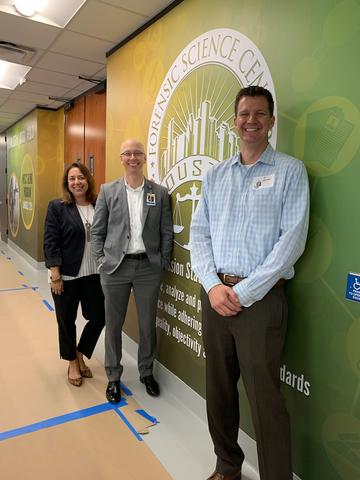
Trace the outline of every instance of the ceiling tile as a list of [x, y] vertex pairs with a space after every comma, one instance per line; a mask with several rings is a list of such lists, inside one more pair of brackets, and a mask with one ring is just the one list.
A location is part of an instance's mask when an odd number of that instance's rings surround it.
[[5, 13], [0, 12], [0, 40], [35, 48], [47, 49], [61, 31], [59, 28], [35, 22], [23, 17], [19, 17]]
[[145, 0], [147, 1], [141, 0], [98, 0], [99, 2], [114, 5], [112, 6], [123, 8], [136, 13], [141, 14], [148, 17], [152, 17], [156, 15], [160, 11], [164, 9], [168, 4], [172, 3], [172, 0]]
[[106, 52], [114, 46], [114, 43], [102, 40], [85, 35], [69, 31], [64, 31], [50, 48], [51, 51], [80, 58], [97, 62], [106, 63]]
[[146, 17], [99, 2], [89, 1], [74, 18], [68, 25], [66, 29], [88, 35], [112, 42], [117, 42], [126, 35], [133, 31], [139, 26], [143, 24], [147, 19]]
[[[21, 86], [20, 86], [15, 90], [19, 91], [32, 93], [31, 92], [37, 94], [41, 94], [53, 96], [62, 96], [68, 89], [64, 87], [61, 87], [49, 84], [39, 83], [40, 82], [27, 81]], [[1, 90], [0, 95], [1, 97]]]
[[48, 95], [44, 94], [37, 94], [29, 92], [19, 91], [15, 91], [12, 95], [11, 100], [17, 100], [24, 101], [36, 104], [45, 104], [49, 103]]
[[18, 114], [16, 113], [10, 113], [4, 112], [3, 113], [2, 108], [0, 108], [0, 119], [4, 121], [9, 122], [17, 119], [18, 118]]
[[9, 99], [1, 105], [1, 110], [7, 113], [11, 113], [24, 114], [31, 110], [33, 108], [34, 108], [35, 104], [27, 102]]
[[44, 55], [38, 63], [37, 67], [45, 69], [68, 74], [73, 75], [92, 75], [103, 66], [99, 63], [91, 62], [77, 58], [59, 54], [50, 52]]
[[47, 84], [52, 84], [57, 86], [61, 86], [69, 88], [76, 88], [82, 81], [78, 79], [78, 75], [66, 75], [62, 73], [54, 72], [38, 68], [33, 68], [27, 75], [27, 79], [32, 81], [39, 82]]

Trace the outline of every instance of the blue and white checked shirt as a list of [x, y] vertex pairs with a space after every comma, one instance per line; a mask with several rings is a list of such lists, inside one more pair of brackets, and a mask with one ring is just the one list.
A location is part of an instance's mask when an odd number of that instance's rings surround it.
[[192, 268], [207, 292], [214, 286], [221, 283], [216, 273], [232, 274], [247, 278], [233, 287], [243, 306], [248, 307], [265, 296], [280, 278], [291, 279], [294, 275], [294, 264], [304, 250], [308, 229], [309, 207], [309, 190], [307, 172], [302, 162], [285, 154], [276, 151], [269, 145], [255, 164], [249, 168], [241, 164], [239, 154], [221, 163], [208, 171], [203, 180], [201, 198], [192, 220], [190, 236], [190, 247]]

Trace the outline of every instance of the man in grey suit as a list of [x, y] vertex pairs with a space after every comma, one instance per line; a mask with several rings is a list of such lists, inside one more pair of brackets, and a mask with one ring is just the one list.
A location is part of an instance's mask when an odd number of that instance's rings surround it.
[[153, 375], [153, 366], [156, 344], [156, 317], [157, 301], [162, 272], [169, 264], [173, 242], [173, 226], [168, 192], [165, 188], [146, 179], [143, 174], [143, 167], [146, 161], [143, 145], [138, 140], [128, 139], [122, 143], [120, 156], [124, 169], [124, 177], [102, 186], [97, 202], [91, 231], [93, 252], [98, 263], [101, 281], [105, 299], [106, 326], [105, 335], [105, 368], [109, 382], [106, 391], [106, 397], [110, 403], [117, 403], [121, 400], [120, 379], [123, 369], [121, 364], [122, 350], [122, 329], [126, 314], [131, 288], [134, 292], [138, 316], [139, 329], [138, 367], [140, 375], [140, 381], [144, 384], [149, 395], [156, 396], [160, 395], [160, 388]]

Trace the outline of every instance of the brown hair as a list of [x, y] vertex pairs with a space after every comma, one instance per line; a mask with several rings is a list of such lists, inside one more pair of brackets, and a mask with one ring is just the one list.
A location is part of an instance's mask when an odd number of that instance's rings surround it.
[[88, 188], [86, 192], [86, 198], [90, 203], [94, 204], [96, 200], [97, 196], [95, 189], [95, 183], [93, 178], [88, 168], [83, 164], [74, 162], [65, 169], [64, 174], [62, 180], [62, 186], [63, 194], [62, 201], [67, 204], [71, 203], [75, 203], [73, 195], [70, 191], [68, 187], [68, 179], [69, 171], [73, 168], [78, 168], [86, 179], [88, 184]]
[[238, 93], [236, 97], [234, 106], [235, 108], [235, 118], [237, 115], [238, 103], [242, 97], [247, 96], [254, 97], [258, 96], [262, 96], [266, 98], [268, 105], [269, 109], [270, 117], [273, 117], [274, 111], [274, 101], [271, 92], [265, 88], [260, 86], [256, 86], [252, 85], [241, 89]]

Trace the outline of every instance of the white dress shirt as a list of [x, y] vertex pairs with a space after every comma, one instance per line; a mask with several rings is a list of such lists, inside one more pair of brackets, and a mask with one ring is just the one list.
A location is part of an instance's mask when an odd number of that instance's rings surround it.
[[138, 187], [134, 189], [125, 181], [128, 205], [130, 222], [130, 239], [126, 254], [142, 253], [145, 252], [145, 246], [142, 237], [142, 231], [143, 227], [142, 223], [143, 215], [144, 186], [144, 182]]

